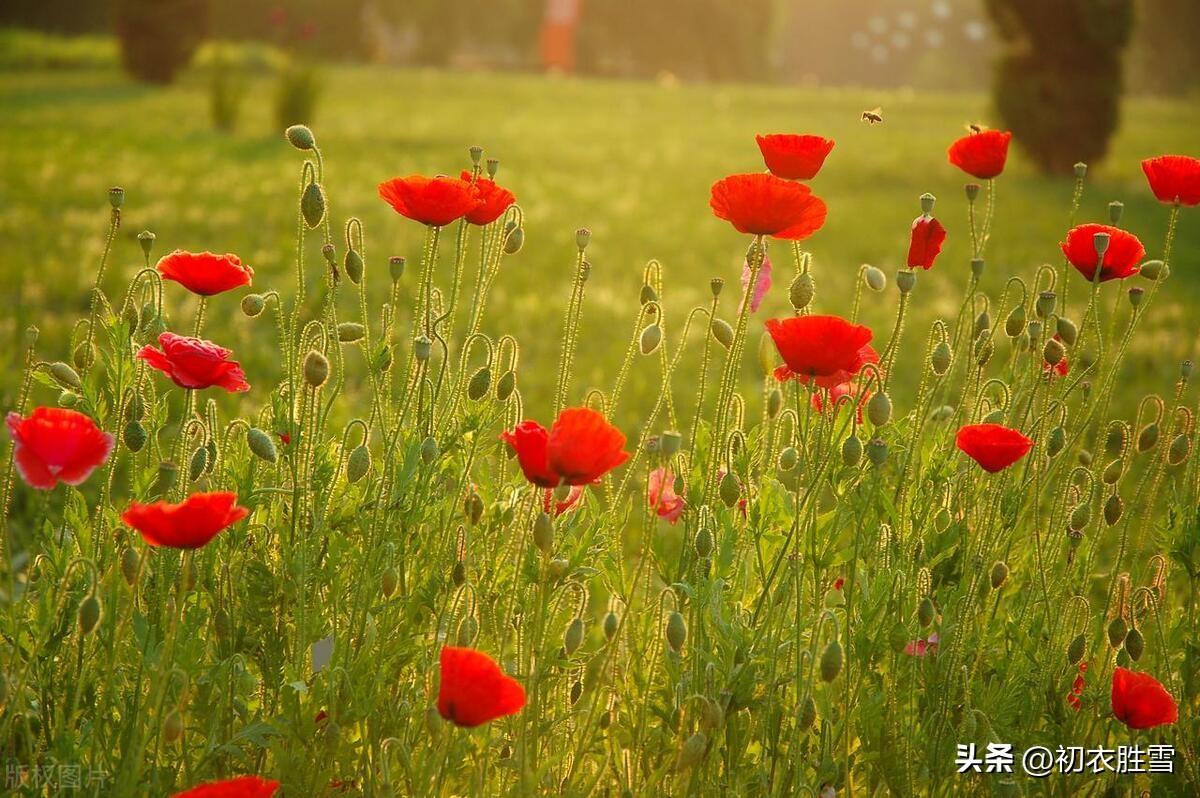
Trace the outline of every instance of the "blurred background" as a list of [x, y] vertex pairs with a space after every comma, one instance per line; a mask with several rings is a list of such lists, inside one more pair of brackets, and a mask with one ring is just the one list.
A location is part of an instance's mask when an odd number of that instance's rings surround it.
[[[951, 238], [936, 270], [920, 277], [925, 296], [907, 333], [918, 349], [934, 316], [952, 314], [968, 273], [963, 175], [945, 162], [945, 147], [975, 122], [1013, 130], [1016, 147], [1000, 186], [986, 285], [998, 293], [1007, 278], [1059, 260], [1057, 244], [1066, 230], [1076, 161], [1092, 166], [1079, 220], [1106, 221], [1109, 200], [1125, 201], [1125, 222], [1159, 255], [1167, 215], [1144, 187], [1139, 160], [1165, 152], [1200, 153], [1200, 2], [1192, 0], [226, 0], [3, 0], [0, 17], [0, 299], [10, 311], [0, 322], [7, 358], [17, 359], [25, 325], [39, 324], [46, 358], [65, 357], [101, 250], [108, 185], [121, 184], [129, 196], [108, 289], [118, 291], [142, 260], [135, 234], [146, 228], [158, 234], [156, 256], [175, 247], [236, 252], [256, 268], [256, 285], [288, 293], [299, 157], [279, 135], [292, 122], [312, 125], [328, 160], [327, 187], [335, 221], [354, 214], [366, 222], [370, 292], [381, 303], [387, 295], [386, 256], [417, 254], [422, 231], [392, 214], [375, 196], [375, 184], [397, 174], [453, 172], [468, 165], [466, 148], [477, 143], [502, 162], [498, 180], [514, 189], [527, 217], [527, 247], [507, 263], [496, 290], [491, 329], [521, 336], [526, 398], [534, 414], [548, 404], [557, 342], [570, 275], [575, 227], [593, 228], [593, 265], [580, 364], [582, 383], [607, 388], [626, 343], [610, 331], [632, 325], [645, 261], [660, 258], [667, 277], [668, 320], [680, 321], [718, 275], [736, 287], [746, 243], [707, 210], [708, 186], [723, 174], [762, 169], [753, 134], [809, 131], [834, 138], [838, 145], [812, 187], [831, 205], [828, 226], [810, 242], [823, 310], [846, 313], [860, 262], [893, 271], [901, 262], [920, 193], [932, 191]], [[1200, 301], [1200, 218], [1184, 213], [1170, 295], [1156, 306], [1130, 375], [1140, 386], [1162, 391], [1197, 342], [1193, 310]], [[263, 320], [243, 319], [232, 299], [209, 332], [255, 369], [274, 375], [273, 337]], [[775, 288], [760, 315], [785, 313], [792, 264], [780, 247]], [[894, 310], [892, 292], [867, 300], [864, 315], [884, 339]], [[654, 392], [654, 376], [648, 365], [634, 391]], [[881, 108], [882, 124], [865, 124], [861, 112]], [[190, 310], [180, 292], [167, 292], [176, 311]], [[10, 398], [12, 378], [0, 372], [0, 390]]]

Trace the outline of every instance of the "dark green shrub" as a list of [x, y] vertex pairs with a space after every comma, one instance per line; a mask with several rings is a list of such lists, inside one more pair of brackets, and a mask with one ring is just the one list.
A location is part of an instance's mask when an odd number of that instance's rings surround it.
[[169, 83], [180, 69], [188, 64], [206, 32], [208, 17], [208, 0], [115, 0], [113, 10], [115, 31], [120, 42], [122, 63], [128, 73], [139, 81], [162, 84]]

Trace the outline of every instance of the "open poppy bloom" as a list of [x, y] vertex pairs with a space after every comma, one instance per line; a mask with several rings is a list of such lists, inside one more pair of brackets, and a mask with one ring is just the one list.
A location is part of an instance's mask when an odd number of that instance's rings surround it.
[[956, 438], [956, 446], [989, 473], [996, 473], [1010, 466], [1025, 456], [1033, 446], [1033, 442], [1017, 430], [993, 423], [965, 425], [958, 432]]
[[77, 411], [61, 408], [37, 407], [27, 419], [14, 412], [9, 413], [6, 420], [14, 448], [14, 463], [23, 480], [32, 487], [44, 490], [53, 489], [60, 481], [70, 485], [81, 485], [107, 458], [114, 447], [114, 437], [100, 429], [93, 419]]
[[236, 505], [237, 497], [233, 492], [194, 493], [178, 505], [162, 501], [146, 504], [132, 502], [121, 518], [124, 523], [139, 532], [149, 545], [183, 549], [195, 549], [204, 546], [223, 530], [243, 519], [249, 514], [249, 509]]
[[[1099, 282], [1104, 282], [1114, 279], [1124, 279], [1139, 272], [1138, 264], [1145, 255], [1145, 248], [1136, 236], [1122, 229], [1102, 224], [1090, 223], [1074, 227], [1068, 233], [1066, 239], [1060, 246], [1069, 263], [1082, 275], [1090, 281], [1095, 280], [1097, 265], [1100, 264]], [[1097, 233], [1109, 234], [1110, 240], [1101, 265], [1095, 244], [1095, 237]]]
[[279, 787], [279, 781], [266, 780], [257, 776], [247, 775], [228, 780], [208, 782], [175, 794], [172, 798], [272, 798], [276, 793]]
[[483, 202], [479, 188], [468, 180], [441, 175], [431, 178], [417, 175], [390, 179], [378, 185], [378, 195], [397, 212], [409, 219], [431, 226], [445, 226], [478, 209]]
[[441, 672], [437, 708], [442, 717], [462, 727], [475, 727], [501, 717], [517, 713], [525, 705], [525, 691], [521, 684], [504, 673], [496, 662], [482, 652], [467, 648], [444, 646], [440, 653]]
[[1179, 717], [1176, 702], [1164, 686], [1150, 675], [1116, 666], [1112, 676], [1111, 699], [1112, 710], [1116, 718], [1132, 729], [1146, 729], [1176, 722]]
[[935, 217], [922, 215], [916, 218], [912, 224], [907, 262], [908, 268], [920, 268], [927, 270], [931, 269], [940, 252], [947, 235], [946, 230]]
[[919, 638], [908, 643], [905, 647], [905, 654], [910, 656], [921, 657], [936, 654], [939, 646], [939, 634], [935, 632], [930, 634], [928, 638]]
[[814, 135], [782, 134], [756, 135], [756, 140], [768, 169], [775, 176], [791, 180], [809, 180], [816, 176], [834, 145], [833, 140]]
[[1166, 155], [1142, 161], [1142, 167], [1155, 197], [1162, 202], [1171, 204], [1177, 202], [1186, 206], [1195, 206], [1200, 204], [1200, 159], [1177, 155]]
[[952, 143], [948, 150], [948, 158], [951, 163], [968, 174], [980, 180], [992, 179], [1002, 173], [1005, 166], [1009, 146], [1012, 136], [1011, 132], [994, 130], [984, 130], [970, 133]]
[[714, 183], [711, 190], [710, 206], [717, 217], [730, 222], [738, 232], [755, 235], [765, 235], [788, 240], [801, 240], [809, 237], [823, 226], [828, 211], [824, 201], [814, 195], [807, 186], [765, 173], [731, 175]]
[[[483, 178], [477, 178], [474, 183], [478, 191], [481, 204], [473, 210], [467, 212], [465, 218], [469, 223], [481, 226], [489, 224], [501, 216], [516, 200], [515, 195], [509, 190], [500, 186], [492, 180]], [[461, 180], [470, 183], [473, 174], [464, 170], [461, 174]]]
[[827, 407], [840, 408], [839, 400], [844, 396], [857, 397], [856, 406], [857, 422], [862, 424], [864, 409], [871, 396], [871, 391], [861, 391], [856, 383], [848, 381], [833, 386], [827, 389], [813, 392], [811, 402], [813, 409], [820, 414], [824, 414]]
[[819, 387], [830, 389], [847, 382], [867, 364], [877, 362], [878, 356], [869, 343], [874, 333], [868, 328], [831, 315], [811, 315], [807, 316], [767, 320], [766, 326], [785, 365], [775, 369], [775, 377], [781, 381], [794, 378], [805, 384], [811, 379]]
[[230, 254], [220, 255], [208, 252], [194, 253], [181, 250], [175, 250], [158, 261], [156, 268], [163, 279], [178, 282], [190, 291], [201, 296], [212, 296], [237, 288], [250, 285], [253, 272], [249, 265], [244, 265], [236, 255]]
[[674, 473], [668, 468], [661, 467], [652, 471], [648, 476], [647, 499], [648, 503], [655, 511], [657, 515], [672, 524], [676, 523], [681, 516], [685, 508], [685, 500], [674, 492]]
[[232, 352], [207, 340], [164, 332], [158, 338], [161, 351], [150, 345], [144, 346], [136, 356], [167, 376], [177, 385], [186, 389], [201, 389], [216, 386], [231, 392], [247, 391], [250, 387], [238, 362], [228, 359]]
[[624, 463], [630, 455], [623, 450], [627, 438], [598, 412], [586, 407], [563, 410], [549, 431], [533, 420], [522, 421], [512, 431], [502, 433], [501, 438], [513, 448], [526, 479], [540, 487], [551, 488], [563, 484], [582, 486], [596, 482], [608, 472]]

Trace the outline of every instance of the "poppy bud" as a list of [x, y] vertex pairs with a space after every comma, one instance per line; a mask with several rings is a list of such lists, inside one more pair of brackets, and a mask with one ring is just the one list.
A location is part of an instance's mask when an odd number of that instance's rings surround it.
[[208, 450], [202, 446], [194, 451], [189, 464], [189, 481], [193, 482], [200, 478], [206, 470], [208, 462]]
[[516, 226], [515, 223], [510, 222], [506, 224], [506, 230], [504, 240], [504, 253], [510, 255], [517, 254], [523, 247], [525, 235], [522, 227]]
[[511, 370], [504, 372], [497, 382], [496, 393], [496, 399], [504, 403], [511, 395], [515, 387], [515, 372]]
[[1016, 338], [1024, 331], [1026, 319], [1025, 309], [1023, 305], [1016, 305], [1006, 318], [1005, 327], [1005, 332], [1011, 338]]
[[455, 587], [461, 587], [466, 581], [466, 565], [464, 561], [458, 559], [452, 569], [452, 581]]
[[[330, 267], [336, 267], [335, 250], [333, 245], [327, 243], [322, 248], [322, 254]], [[336, 279], [336, 270], [334, 270], [334, 275]]]
[[491, 370], [486, 366], [482, 366], [473, 374], [468, 383], [467, 392], [468, 398], [474, 401], [478, 401], [485, 397], [489, 391], [491, 380]]
[[1169, 269], [1163, 261], [1159, 260], [1149, 260], [1140, 265], [1139, 275], [1149, 280], [1154, 281], [1166, 278], [1169, 274]]
[[362, 280], [364, 271], [364, 263], [360, 254], [355, 249], [348, 249], [344, 257], [343, 264], [343, 269], [350, 281], [356, 285], [360, 284]]
[[1184, 462], [1188, 456], [1190, 447], [1188, 437], [1182, 433], [1175, 436], [1170, 445], [1168, 452], [1168, 463], [1173, 466], [1177, 466]]
[[163, 721], [162, 734], [164, 739], [167, 743], [172, 744], [176, 742], [182, 737], [184, 729], [184, 723], [181, 713], [176, 709], [168, 713]]
[[978, 314], [974, 322], [974, 329], [973, 334], [976, 336], [991, 329], [991, 319], [990, 314], [986, 309]]
[[732, 346], [734, 335], [733, 329], [728, 323], [723, 320], [715, 317], [710, 324], [710, 329], [713, 336], [722, 346], [728, 349]]
[[1123, 514], [1123, 502], [1119, 495], [1115, 493], [1106, 501], [1103, 511], [1105, 521], [1108, 526], [1113, 526], [1119, 521]]
[[305, 358], [303, 365], [303, 375], [306, 382], [313, 388], [319, 388], [325, 383], [329, 375], [329, 363], [324, 354], [315, 349], [309, 351]]
[[1087, 164], [1083, 162], [1077, 162], [1074, 166], [1074, 173], [1076, 178], [1081, 180], [1085, 178], [1088, 168]]
[[707, 749], [708, 741], [706, 736], [701, 732], [696, 732], [686, 740], [675, 761], [674, 770], [681, 773], [697, 764], [703, 757]]
[[405, 271], [406, 259], [402, 256], [391, 256], [389, 259], [389, 274], [392, 282], [394, 283], [401, 280]]
[[652, 323], [643, 329], [640, 338], [640, 347], [642, 355], [648, 355], [654, 352], [658, 347], [662, 339], [662, 331], [660, 326], [656, 323]]
[[321, 188], [316, 182], [310, 182], [306, 187], [302, 195], [300, 206], [302, 216], [306, 224], [311, 229], [315, 229], [321, 222], [325, 213], [325, 198]]
[[983, 330], [979, 334], [975, 341], [974, 352], [977, 365], [981, 367], [985, 366], [992, 356], [994, 349], [989, 330]]
[[871, 423], [876, 427], [886, 426], [890, 420], [892, 412], [892, 404], [887, 394], [883, 391], [879, 391], [874, 394], [868, 402], [867, 409], [867, 416]]
[[1077, 328], [1074, 322], [1067, 318], [1059, 316], [1056, 320], [1056, 333], [1066, 346], [1073, 346], [1077, 340], [1078, 334]]
[[346, 468], [346, 475], [347, 481], [351, 484], [355, 483], [365, 476], [371, 467], [371, 457], [370, 452], [366, 445], [360, 444], [351, 453], [348, 458]]
[[432, 464], [440, 455], [440, 448], [435, 438], [431, 436], [427, 436], [421, 444], [420, 453], [422, 461], [427, 465]]
[[1093, 235], [1093, 245], [1099, 259], [1102, 261], [1104, 256], [1108, 249], [1111, 242], [1111, 234], [1104, 232], [1098, 232]]
[[1093, 458], [1091, 453], [1086, 450], [1081, 450], [1078, 455], [1078, 459], [1080, 464], [1088, 468], [1091, 465]]
[[1085, 635], [1079, 634], [1071, 640], [1066, 651], [1067, 665], [1072, 666], [1078, 664], [1083, 657], [1085, 652], [1086, 640]]
[[465, 517], [472, 526], [477, 525], [481, 520], [484, 510], [484, 505], [480, 496], [473, 489], [465, 496], [463, 507]]
[[269, 463], [275, 463], [278, 457], [277, 450], [271, 435], [258, 428], [250, 428], [247, 432], [247, 441], [249, 449], [257, 456]]
[[767, 398], [767, 414], [769, 419], [773, 419], [777, 417], [782, 408], [783, 400], [782, 392], [776, 387], [772, 389]]
[[569, 657], [575, 653], [582, 644], [585, 630], [584, 624], [581, 618], [575, 617], [569, 624], [564, 633], [563, 647], [566, 654]]
[[907, 294], [911, 292], [915, 286], [916, 274], [910, 270], [905, 269], [897, 271], [896, 280], [896, 285], [901, 294]]
[[1049, 338], [1046, 342], [1043, 349], [1043, 356], [1046, 363], [1052, 367], [1058, 364], [1065, 356], [1065, 349], [1062, 342], [1053, 338]]
[[68, 364], [62, 361], [53, 363], [49, 366], [49, 370], [52, 376], [61, 384], [66, 387], [78, 389], [82, 389], [82, 382], [77, 372]]
[[949, 509], [944, 506], [939, 508], [935, 518], [936, 529], [940, 532], [944, 532], [949, 526], [952, 520], [952, 516]]
[[706, 527], [701, 527], [695, 535], [694, 544], [694, 548], [697, 555], [702, 559], [707, 559], [711, 554], [714, 548], [715, 543], [711, 531]]
[[863, 279], [868, 287], [877, 292], [883, 291], [886, 287], [887, 282], [885, 273], [874, 266], [864, 264], [863, 275]]
[[1116, 483], [1120, 478], [1123, 472], [1123, 465], [1122, 460], [1118, 458], [1111, 461], [1106, 467], [1102, 474], [1102, 481], [1106, 484], [1111, 485]]
[[380, 588], [384, 599], [389, 598], [394, 594], [398, 584], [398, 574], [395, 568], [390, 566], [385, 569], [381, 575]]
[[91, 633], [99, 623], [102, 613], [102, 606], [98, 597], [93, 593], [89, 593], [79, 604], [77, 612], [77, 620], [80, 633], [85, 636]]
[[351, 322], [343, 322], [338, 324], [337, 329], [338, 340], [343, 343], [351, 343], [360, 340], [365, 334], [365, 328], [362, 324]]
[[801, 704], [800, 710], [798, 714], [797, 722], [800, 729], [805, 730], [811, 728], [816, 719], [816, 709], [815, 702], [811, 695], [806, 695]]
[[650, 302], [657, 301], [658, 297], [657, 293], [650, 284], [645, 284], [641, 287], [639, 298], [640, 304], [645, 305]]
[[291, 145], [297, 149], [302, 150], [310, 150], [315, 148], [315, 138], [310, 128], [304, 125], [298, 124], [288, 127], [285, 131], [285, 136]]
[[1146, 425], [1139, 434], [1137, 442], [1137, 448], [1139, 452], [1145, 452], [1155, 447], [1159, 439], [1159, 426], [1155, 421]]
[[844, 656], [840, 642], [835, 637], [827, 646], [820, 657], [819, 668], [822, 680], [828, 683], [833, 681], [839, 674], [843, 666]]
[[58, 403], [61, 407], [72, 408], [78, 405], [82, 398], [79, 394], [73, 392], [68, 390], [63, 390], [58, 397]]
[[123, 577], [129, 586], [133, 586], [137, 579], [140, 567], [140, 556], [136, 550], [132, 546], [127, 546], [122, 551], [120, 561], [120, 569]]
[[1124, 449], [1126, 445], [1126, 437], [1124, 425], [1114, 422], [1109, 429], [1105, 441], [1105, 451], [1108, 456], [1115, 456], [1121, 453]]
[[604, 617], [602, 624], [602, 629], [606, 640], [611, 642], [614, 638], [619, 630], [619, 619], [615, 612], [610, 610]]
[[923, 193], [920, 198], [920, 206], [923, 214], [928, 216], [932, 213], [936, 200], [935, 196], [929, 193]]
[[1047, 440], [1047, 452], [1049, 457], [1053, 457], [1059, 453], [1065, 447], [1065, 429], [1061, 426], [1056, 426], [1050, 430]]
[[1144, 296], [1144, 289], [1135, 285], [1128, 290], [1128, 296], [1131, 306], [1135, 309], [1140, 306]]
[[935, 346], [930, 356], [930, 364], [932, 369], [937, 376], [943, 376], [951, 365], [952, 357], [952, 351], [949, 345], [946, 341], [940, 341]]
[[256, 317], [262, 313], [265, 307], [265, 301], [264, 297], [258, 294], [251, 293], [244, 296], [241, 302], [241, 309], [244, 315], [252, 318]]
[[1107, 630], [1108, 638], [1111, 646], [1114, 648], [1120, 647], [1126, 636], [1128, 628], [1124, 620], [1121, 616], [1116, 616], [1110, 623]]
[[779, 458], [779, 468], [784, 471], [790, 471], [798, 465], [799, 457], [798, 451], [792, 446], [788, 446], [781, 451]]
[[1128, 631], [1124, 641], [1124, 648], [1131, 660], [1135, 662], [1139, 660], [1144, 650], [1144, 639], [1142, 634], [1135, 626]]
[[999, 589], [1006, 581], [1009, 575], [1009, 569], [1006, 563], [1002, 561], [998, 561], [993, 564], [990, 576], [991, 585], [993, 589]]
[[936, 609], [931, 598], [927, 596], [920, 601], [918, 608], [918, 621], [922, 627], [928, 627], [934, 619], [936, 614]]
[[725, 718], [724, 712], [718, 703], [701, 695], [700, 700], [701, 708], [699, 720], [699, 724], [701, 728], [707, 731], [716, 730], [723, 726]]
[[969, 202], [974, 202], [979, 194], [981, 187], [978, 183], [970, 182], [964, 186], [966, 196]]
[[874, 438], [866, 445], [866, 451], [869, 461], [877, 468], [882, 467], [886, 460], [888, 455], [888, 446], [886, 442], [879, 438]]
[[893, 626], [889, 633], [889, 646], [894, 653], [899, 653], [903, 652], [907, 645], [909, 639], [907, 630], [902, 622], [897, 621]]
[[661, 446], [663, 454], [667, 457], [672, 457], [681, 449], [682, 437], [678, 431], [668, 430], [662, 433], [661, 440]]
[[844, 440], [841, 451], [843, 463], [846, 467], [856, 467], [861, 461], [863, 453], [863, 445], [858, 436], [853, 433]]
[[981, 258], [975, 258], [970, 261], [971, 272], [974, 280], [979, 280], [983, 275], [985, 267], [985, 261]]
[[150, 256], [156, 237], [154, 233], [148, 230], [144, 230], [136, 236], [143, 253], [146, 257]]
[[810, 272], [804, 272], [797, 275], [792, 282], [789, 289], [789, 299], [794, 309], [798, 311], [808, 306], [811, 302], [815, 295], [815, 282]]
[[1082, 503], [1075, 506], [1070, 515], [1068, 523], [1069, 530], [1073, 532], [1080, 532], [1087, 526], [1091, 519], [1091, 515], [1090, 504]]
[[672, 611], [668, 617], [666, 628], [666, 639], [668, 644], [675, 653], [680, 653], [686, 641], [687, 631], [686, 623], [682, 615], [676, 611]]
[[141, 451], [148, 439], [147, 432], [141, 423], [136, 420], [130, 420], [126, 425], [123, 432], [123, 440], [127, 448], [132, 452], [136, 453]]
[[536, 547], [544, 554], [551, 554], [554, 544], [554, 534], [553, 521], [548, 513], [542, 512], [536, 517], [533, 529], [533, 541]]
[[740, 486], [737, 479], [732, 472], [727, 471], [723, 476], [719, 484], [719, 496], [726, 507], [733, 507], [737, 502], [740, 496]]

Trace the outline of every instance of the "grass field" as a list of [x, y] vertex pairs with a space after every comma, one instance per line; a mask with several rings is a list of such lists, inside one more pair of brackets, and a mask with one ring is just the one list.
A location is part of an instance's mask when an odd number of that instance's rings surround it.
[[[708, 186], [725, 173], [762, 169], [753, 138], [757, 132], [810, 131], [834, 138], [838, 145], [813, 187], [831, 206], [828, 224], [807, 245], [819, 265], [821, 301], [831, 311], [846, 312], [858, 264], [873, 263], [891, 274], [903, 258], [918, 195], [927, 190], [939, 197], [937, 212], [951, 234], [935, 272], [921, 276], [909, 337], [923, 340], [931, 318], [954, 312], [943, 298], [966, 281], [968, 250], [962, 175], [945, 161], [944, 148], [972, 120], [990, 121], [985, 95], [936, 95], [852, 90], [634, 84], [512, 75], [456, 74], [333, 66], [325, 71], [323, 99], [314, 126], [330, 165], [326, 181], [335, 225], [354, 214], [366, 223], [369, 284], [381, 299], [387, 290], [386, 256], [418, 256], [419, 230], [397, 218], [375, 195], [377, 182], [397, 174], [451, 172], [467, 165], [467, 147], [478, 143], [501, 162], [500, 180], [515, 191], [527, 217], [527, 245], [497, 282], [492, 315], [522, 340], [522, 380], [536, 412], [548, 400], [563, 301], [568, 292], [575, 228], [591, 227], [593, 272], [584, 313], [580, 381], [607, 387], [613, 378], [604, 369], [626, 345], [646, 260], [659, 258], [676, 293], [665, 297], [668, 319], [677, 321], [707, 296], [709, 279], [717, 275], [736, 285], [740, 272], [741, 239], [707, 210]], [[136, 86], [114, 72], [5, 73], [0, 85], [0, 295], [7, 307], [5, 339], [17, 342], [29, 323], [42, 328], [46, 354], [64, 349], [68, 326], [86, 304], [87, 287], [100, 254], [109, 185], [121, 184], [129, 195], [109, 285], [120, 286], [141, 260], [135, 234], [148, 227], [158, 235], [157, 254], [177, 248], [236, 252], [256, 269], [256, 286], [288, 292], [299, 159], [271, 124], [271, 84], [265, 79], [250, 82], [239, 133], [223, 135], [209, 125], [205, 77], [196, 72], [166, 91]], [[1200, 150], [1200, 107], [1131, 98], [1108, 161], [1091, 171], [1080, 220], [1104, 220], [1111, 199], [1125, 201], [1125, 224], [1143, 237], [1152, 257], [1160, 250], [1165, 220], [1145, 186], [1138, 161], [1155, 153]], [[985, 287], [996, 293], [1011, 273], [1031, 277], [1037, 264], [1058, 261], [1057, 243], [1067, 227], [1071, 182], [1037, 176], [1017, 154], [999, 183], [997, 214]], [[1134, 359], [1138, 382], [1160, 391], [1181, 358], [1191, 355], [1196, 332], [1184, 321], [1200, 297], [1200, 227], [1182, 225], [1171, 300], [1157, 305], [1148, 325], [1141, 344], [1166, 357]], [[273, 362], [264, 327], [238, 317], [215, 319], [210, 332], [253, 366]], [[778, 247], [776, 285], [764, 312], [786, 310], [792, 260]], [[892, 319], [867, 300], [863, 316], [883, 337]], [[863, 109], [883, 106], [885, 123], [870, 127], [858, 119]]]

